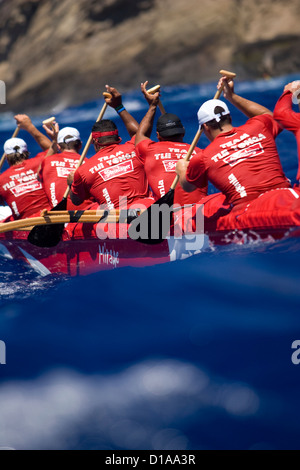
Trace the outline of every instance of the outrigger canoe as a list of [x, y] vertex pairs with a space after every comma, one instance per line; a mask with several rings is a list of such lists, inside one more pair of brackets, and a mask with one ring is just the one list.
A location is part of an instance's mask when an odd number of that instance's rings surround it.
[[117, 212], [110, 215], [115, 223], [106, 218], [102, 223], [95, 213], [85, 211], [76, 223], [72, 218], [67, 217], [67, 211], [63, 214], [48, 213], [44, 223], [65, 223], [61, 240], [55, 247], [43, 248], [31, 244], [27, 239], [36, 219], [27, 219], [23, 224], [28, 225], [17, 229], [9, 223], [0, 223], [0, 258], [15, 260], [30, 266], [40, 275], [62, 274], [69, 276], [86, 275], [98, 271], [128, 266], [141, 267], [181, 260], [193, 255], [221, 246], [233, 244], [244, 244], [255, 241], [266, 242], [277, 241], [290, 237], [300, 237], [300, 189], [294, 188], [273, 190], [263, 194], [240, 210], [233, 210], [226, 205], [224, 196], [219, 193], [208, 196], [199, 203], [189, 208], [187, 218], [185, 209], [174, 212], [174, 219], [168, 237], [158, 244], [145, 244], [130, 238], [128, 234], [128, 222], [118, 223]]

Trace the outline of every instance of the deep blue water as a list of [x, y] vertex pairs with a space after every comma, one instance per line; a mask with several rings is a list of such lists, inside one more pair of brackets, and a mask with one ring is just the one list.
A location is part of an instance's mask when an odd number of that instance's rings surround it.
[[[96, 273], [85, 277], [69, 279], [57, 276], [40, 278], [28, 269], [20, 275], [20, 267], [13, 262], [0, 258], [0, 339], [6, 344], [6, 364], [0, 365], [0, 446], [18, 449], [187, 450], [210, 449], [299, 449], [299, 408], [300, 366], [292, 363], [292, 342], [300, 340], [299, 287], [300, 240], [290, 239], [282, 242], [220, 249], [184, 260], [152, 267], [118, 269]], [[180, 115], [186, 128], [186, 141], [191, 142], [197, 130], [196, 112], [203, 101], [214, 96], [214, 83], [200, 86], [186, 86], [163, 89], [161, 98], [166, 110]], [[73, 125], [79, 129], [85, 142], [102, 105], [102, 100], [73, 109], [51, 112], [34, 120], [38, 127], [43, 118], [55, 114], [61, 125]], [[273, 109], [285, 83], [297, 77], [283, 77], [275, 80], [236, 84], [236, 91]], [[294, 183], [297, 169], [297, 153], [294, 137], [286, 131], [278, 137], [278, 147], [286, 174]], [[138, 89], [124, 96], [124, 104], [140, 121], [147, 108]], [[12, 116], [4, 115], [0, 121], [1, 142], [10, 137], [14, 128]], [[247, 119], [229, 105], [236, 125], [242, 124]], [[39, 150], [25, 134], [19, 134], [30, 143], [33, 155]], [[118, 120], [110, 109], [106, 116]], [[126, 140], [126, 134], [120, 124], [121, 136]], [[206, 145], [205, 138], [201, 137], [200, 145]]]

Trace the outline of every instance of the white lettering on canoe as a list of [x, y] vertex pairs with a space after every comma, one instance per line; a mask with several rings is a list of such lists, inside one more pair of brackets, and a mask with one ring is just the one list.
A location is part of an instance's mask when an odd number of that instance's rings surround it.
[[114, 250], [110, 249], [110, 250], [106, 247], [106, 243], [105, 242], [103, 246], [99, 245], [99, 264], [103, 264], [110, 265], [115, 268], [116, 268], [119, 263], [119, 253]]

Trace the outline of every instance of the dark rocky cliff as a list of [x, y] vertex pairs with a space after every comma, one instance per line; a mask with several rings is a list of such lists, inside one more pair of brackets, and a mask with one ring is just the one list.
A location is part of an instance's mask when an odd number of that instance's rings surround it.
[[0, 79], [5, 81], [7, 89], [7, 103], [4, 109], [19, 112], [50, 109], [59, 104], [64, 105], [76, 104], [96, 98], [108, 82], [123, 91], [138, 88], [141, 81], [148, 79], [151, 85], [157, 84], [194, 83], [215, 79], [221, 67], [238, 73], [240, 79], [258, 78], [267, 75], [275, 76], [300, 71], [300, 34], [299, 30], [300, 10], [300, 0], [292, 0], [288, 3], [281, 0], [60, 0], [0, 0]]

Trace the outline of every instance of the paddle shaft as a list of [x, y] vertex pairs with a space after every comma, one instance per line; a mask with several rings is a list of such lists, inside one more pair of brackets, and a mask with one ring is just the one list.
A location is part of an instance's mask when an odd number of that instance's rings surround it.
[[[160, 87], [160, 85], [157, 85], [153, 87], [152, 88], [147, 90], [148, 93], [153, 94], [159, 91]], [[164, 107], [162, 103], [161, 104], [161, 100], [160, 99], [158, 105], [161, 112], [161, 114], [165, 114], [166, 112]]]
[[[91, 133], [84, 149], [79, 161], [76, 169], [80, 167], [84, 160], [91, 144], [92, 140], [92, 133]], [[108, 105], [105, 103], [102, 108], [100, 113], [96, 121], [97, 122], [101, 121], [104, 115]], [[68, 187], [63, 197], [63, 200], [67, 198], [70, 192], [71, 187]], [[159, 100], [159, 105], [162, 115], [166, 112], [161, 102]]]
[[[185, 158], [186, 161], [189, 161], [194, 150], [203, 132], [203, 130], [199, 128], [189, 149], [187, 154]], [[218, 99], [220, 97], [222, 92], [225, 85], [225, 83], [216, 93], [214, 97], [214, 99]], [[170, 189], [174, 190], [179, 180], [179, 176], [177, 175], [174, 180], [170, 188]], [[229, 78], [234, 78], [235, 74], [228, 72], [226, 72], [226, 76]], [[224, 74], [221, 72], [225, 72], [225, 71], [223, 71], [219, 72]]]
[[101, 210], [93, 211], [88, 210], [84, 211], [59, 211], [53, 212], [49, 211], [44, 215], [39, 217], [22, 219], [10, 222], [0, 223], [0, 233], [11, 232], [9, 231], [20, 230], [31, 227], [30, 229], [35, 226], [52, 225], [58, 225], [68, 223], [98, 223], [101, 218], [105, 216], [104, 222], [118, 222], [121, 215], [121, 210], [115, 210], [111, 211]]
[[[5, 152], [4, 152], [0, 161], [0, 172], [2, 168], [5, 161], [5, 156], [6, 156]], [[20, 127], [17, 127], [14, 132], [12, 136], [12, 138], [13, 138], [17, 137], [18, 134], [20, 129], [18, 128]]]
[[165, 114], [166, 112], [163, 105], [160, 100], [159, 101], [158, 105], [161, 112], [161, 114]]
[[[91, 133], [85, 147], [79, 160], [77, 165], [76, 169], [80, 167], [82, 164], [86, 156], [92, 141], [92, 133]], [[98, 117], [96, 121], [97, 122], [101, 121], [104, 115], [108, 105], [105, 103], [102, 108]], [[68, 196], [71, 188], [68, 185], [68, 187], [64, 194], [63, 199], [66, 199]]]

